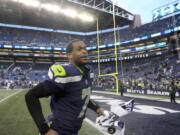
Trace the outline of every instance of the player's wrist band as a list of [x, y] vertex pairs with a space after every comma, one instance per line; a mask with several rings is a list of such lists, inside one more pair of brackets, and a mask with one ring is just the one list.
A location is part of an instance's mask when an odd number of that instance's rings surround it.
[[39, 128], [41, 135], [43, 135], [48, 132], [49, 128], [50, 129], [48, 125], [45, 123], [43, 125], [42, 124], [40, 128]]

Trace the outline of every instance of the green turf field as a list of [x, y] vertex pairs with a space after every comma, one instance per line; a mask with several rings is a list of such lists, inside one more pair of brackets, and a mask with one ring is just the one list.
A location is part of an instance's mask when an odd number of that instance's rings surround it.
[[[38, 135], [38, 131], [30, 115], [29, 114], [25, 104], [24, 98], [24, 94], [27, 92], [25, 91], [24, 90], [19, 93], [10, 97], [7, 99], [1, 102], [0, 103], [0, 135]], [[85, 122], [84, 121], [82, 129], [80, 131], [79, 135], [102, 135], [101, 133], [87, 123]], [[49, 106], [49, 100], [48, 98], [46, 99], [42, 99], [41, 102], [43, 106], [43, 112], [45, 112], [44, 115], [46, 116], [50, 113]], [[14, 93], [19, 91], [14, 91], [0, 90], [0, 101], [10, 95]]]
[[18, 91], [10, 90], [0, 90], [0, 100], [5, 98], [14, 93]]

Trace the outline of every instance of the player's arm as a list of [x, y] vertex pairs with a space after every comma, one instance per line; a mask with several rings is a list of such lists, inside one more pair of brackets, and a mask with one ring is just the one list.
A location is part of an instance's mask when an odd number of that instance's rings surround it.
[[[57, 83], [56, 80], [57, 78], [61, 78], [62, 81], [62, 76], [65, 76], [65, 71], [63, 67], [59, 65], [53, 65], [50, 69], [48, 73], [49, 78], [50, 79], [45, 81], [41, 83], [40, 83], [36, 86], [30, 90], [29, 90], [25, 96], [25, 100], [27, 105], [27, 107], [30, 113], [38, 128], [41, 134], [43, 135], [49, 131], [49, 128], [46, 122], [42, 112], [42, 108], [40, 103], [39, 98], [50, 96], [54, 94], [59, 94], [63, 92], [65, 84], [60, 82]], [[58, 71], [62, 70], [61, 71], [63, 72], [56, 72], [58, 67]]]
[[107, 110], [106, 110], [102, 108], [96, 103], [95, 104], [95, 100], [94, 102], [91, 98], [88, 104], [88, 108], [92, 109], [94, 111], [98, 114], [101, 115], [105, 115], [105, 114]]
[[39, 130], [41, 134], [45, 134], [49, 129], [48, 125], [45, 123], [45, 119], [43, 115], [42, 110], [39, 99], [41, 97], [49, 96], [49, 94], [47, 94], [46, 90], [41, 83], [39, 84], [30, 90], [26, 93], [25, 98], [26, 104], [29, 111]]
[[[42, 112], [42, 109], [39, 98], [45, 97], [49, 96], [53, 94], [53, 91], [51, 91], [45, 88], [42, 83], [39, 83], [39, 84], [30, 90], [26, 93], [25, 98], [26, 104], [29, 111], [39, 130], [42, 135], [44, 135], [49, 129], [49, 127], [45, 121], [45, 119]], [[48, 81], [49, 85], [53, 85], [53, 87], [56, 87], [52, 84], [50, 84], [52, 82], [49, 82]]]

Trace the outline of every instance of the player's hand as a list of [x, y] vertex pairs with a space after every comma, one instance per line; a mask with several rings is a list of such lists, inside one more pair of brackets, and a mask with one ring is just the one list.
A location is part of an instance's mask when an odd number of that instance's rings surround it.
[[100, 115], [105, 115], [103, 116], [109, 115], [109, 111], [105, 110], [107, 109], [100, 108], [98, 110], [97, 108], [97, 113]]
[[59, 135], [57, 132], [51, 129], [44, 135]]

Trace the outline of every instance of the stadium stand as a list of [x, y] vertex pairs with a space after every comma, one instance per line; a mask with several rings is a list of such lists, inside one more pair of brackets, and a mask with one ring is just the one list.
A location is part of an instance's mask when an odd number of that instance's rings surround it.
[[[124, 79], [124, 83], [126, 84], [126, 87], [142, 88], [161, 89], [167, 89], [167, 84], [171, 81], [173, 77], [178, 78], [180, 77], [180, 73], [178, 69], [180, 69], [180, 64], [176, 62], [178, 58], [177, 55], [173, 56], [170, 52], [169, 55], [164, 57], [165, 56], [152, 57], [143, 59], [135, 60], [129, 60], [123, 61], [123, 67], [124, 77], [118, 76], [120, 79]], [[80, 39], [84, 41], [88, 46], [92, 46], [97, 44], [97, 39], [96, 35], [84, 36], [66, 34], [51, 32], [45, 32], [21, 29], [10, 28], [0, 27], [0, 43], [3, 44], [33, 45], [36, 46], [46, 46], [65, 47], [67, 42], [73, 39]], [[8, 82], [15, 83], [19, 87], [27, 86], [25, 84], [34, 82], [34, 84], [46, 78], [47, 77], [46, 73], [50, 65], [51, 64], [37, 64], [19, 63], [1, 62], [1, 76], [0, 81], [1, 87], [7, 87]], [[120, 30], [119, 36], [121, 41], [124, 41], [144, 36], [149, 35], [169, 29], [180, 25], [180, 14], [173, 16], [160, 20], [146, 24], [136, 28], [129, 28], [124, 30]], [[114, 79], [107, 77], [101, 78], [97, 77], [94, 80], [94, 87], [98, 86], [109, 88], [114, 88]], [[100, 44], [114, 43], [114, 36], [112, 32], [100, 34]], [[106, 64], [102, 65], [102, 73], [109, 73], [114, 70], [115, 70], [111, 63]], [[94, 71], [97, 75], [97, 66], [92, 65]], [[123, 71], [119, 70], [120, 74]]]
[[50, 64], [41, 64], [23, 63], [11, 63], [1, 62], [0, 79], [0, 88], [8, 88], [12, 89], [25, 88], [29, 88], [35, 85], [39, 82], [45, 80], [47, 77], [47, 72], [50, 66]]
[[[96, 34], [94, 35], [88, 36], [84, 36], [65, 34], [59, 33], [45, 32], [29, 30], [18, 29], [12, 28], [8, 28], [0, 27], [0, 43], [3, 44], [10, 44], [27, 45], [48, 46], [64, 47], [67, 42], [73, 39], [80, 39], [84, 41], [88, 46], [96, 45], [97, 43], [97, 38]], [[167, 29], [173, 28], [180, 25], [180, 16], [178, 13], [178, 15], [166, 18], [166, 19], [161, 20], [145, 24], [141, 26], [134, 29], [130, 27], [130, 28], [124, 30], [120, 30], [119, 36], [121, 41], [131, 40], [135, 38], [150, 35], [159, 32], [161, 32]], [[100, 44], [114, 43], [114, 36], [113, 32], [109, 32], [109, 33], [100, 34]]]
[[[146, 58], [145, 59], [129, 60], [123, 61], [122, 71], [120, 68], [119, 71], [121, 74], [123, 69], [124, 77], [120, 74], [118, 76], [119, 79], [123, 80], [126, 87], [126, 88], [141, 89], [156, 89], [163, 90], [167, 89], [168, 84], [172, 81], [172, 79], [176, 80], [177, 84], [179, 83], [180, 73], [179, 68], [180, 70], [180, 63], [177, 63], [178, 57], [177, 55], [170, 55], [166, 56], [162, 56]], [[22, 63], [11, 63], [1, 62], [0, 83], [0, 88], [7, 88], [9, 83], [13, 86], [17, 86], [15, 87], [10, 87], [13, 88], [21, 88], [19, 87], [27, 88], [31, 87], [31, 84], [35, 85], [37, 83], [47, 78], [47, 72], [51, 64], [44, 64]], [[97, 65], [91, 64], [93, 71], [95, 75], [93, 86], [95, 88], [99, 87], [104, 88], [109, 88], [113, 89], [115, 86], [115, 80], [111, 77], [98, 77], [97, 74], [98, 74]], [[103, 74], [108, 73], [112, 73], [110, 72], [114, 71], [114, 67], [112, 63], [107, 63], [109, 64], [103, 64], [101, 68]]]
[[[176, 80], [178, 86], [180, 75], [180, 70], [179, 72], [180, 67], [180, 63], [177, 63], [178, 58], [177, 55], [167, 55], [169, 56], [164, 56], [152, 57], [143, 59], [135, 60], [123, 61], [123, 70], [124, 76], [123, 78], [121, 74], [117, 76], [119, 79], [124, 81], [124, 85], [128, 88], [139, 89], [166, 90], [168, 86], [168, 84], [173, 80], [171, 79]], [[96, 77], [94, 81], [94, 87], [113, 88], [114, 88], [114, 79], [109, 77]], [[114, 71], [113, 67], [109, 66], [113, 64], [111, 63], [107, 63], [109, 64], [104, 64], [102, 70], [102, 74], [108, 73], [112, 73]], [[121, 69], [119, 69], [119, 73], [123, 73]], [[96, 75], [98, 70], [94, 70]], [[97, 69], [97, 65], [93, 68]], [[104, 68], [107, 67], [109, 68]]]

